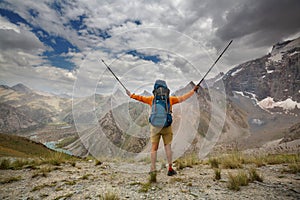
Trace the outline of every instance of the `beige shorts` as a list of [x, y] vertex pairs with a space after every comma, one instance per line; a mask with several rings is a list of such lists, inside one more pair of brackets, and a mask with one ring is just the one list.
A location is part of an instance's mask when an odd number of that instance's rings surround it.
[[151, 125], [150, 124], [151, 141], [153, 143], [159, 143], [161, 136], [163, 139], [164, 145], [171, 144], [173, 136], [172, 127], [172, 126], [161, 128], [155, 127]]

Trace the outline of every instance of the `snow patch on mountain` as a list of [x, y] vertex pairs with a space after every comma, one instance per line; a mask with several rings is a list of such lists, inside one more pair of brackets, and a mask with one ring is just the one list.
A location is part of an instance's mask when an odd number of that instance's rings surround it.
[[263, 121], [263, 120], [255, 118], [254, 118], [250, 120], [250, 123], [260, 126], [266, 123]]
[[282, 101], [275, 102], [273, 98], [272, 97], [268, 97], [258, 102], [258, 104], [261, 108], [265, 110], [266, 109], [270, 109], [275, 107], [279, 107], [285, 110], [292, 110], [296, 108], [296, 105], [299, 109], [300, 107], [300, 103], [297, 102], [292, 100], [291, 98], [287, 98], [286, 100]]
[[282, 60], [282, 53], [279, 53], [275, 54], [268, 58], [268, 60], [275, 62], [278, 62]]
[[231, 74], [231, 76], [235, 76], [236, 74], [242, 70], [243, 70], [243, 68], [239, 68], [241, 69], [238, 69]]

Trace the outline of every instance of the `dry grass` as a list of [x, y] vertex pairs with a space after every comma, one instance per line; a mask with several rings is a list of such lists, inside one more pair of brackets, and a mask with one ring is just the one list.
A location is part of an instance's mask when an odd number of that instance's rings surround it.
[[262, 182], [263, 182], [263, 180], [262, 176], [258, 174], [255, 168], [252, 168], [248, 170], [248, 175], [245, 170], [241, 170], [236, 174], [228, 173], [228, 178], [229, 178], [228, 182], [227, 187], [232, 190], [238, 191], [240, 190], [240, 186], [246, 186], [251, 182], [257, 181]]
[[14, 182], [22, 180], [22, 177], [20, 176], [16, 176], [18, 177], [9, 177], [4, 179], [0, 181], [0, 184], [5, 184]]
[[176, 166], [178, 170], [188, 167], [193, 167], [193, 165], [197, 165], [201, 162], [196, 154], [188, 154], [190, 155], [185, 155], [185, 156], [180, 158], [175, 161]]
[[281, 154], [259, 155], [255, 156], [251, 155], [246, 155], [241, 152], [237, 151], [236, 151], [229, 154], [219, 156], [211, 158], [210, 157], [208, 161], [212, 168], [217, 168], [221, 166], [222, 168], [227, 169], [239, 169], [244, 167], [244, 165], [249, 164], [254, 164], [258, 167], [264, 166], [265, 165], [286, 164], [290, 164], [295, 166], [295, 163], [300, 163], [300, 159], [299, 154]]
[[220, 159], [221, 164], [222, 168], [229, 169], [234, 169], [243, 168], [243, 163], [244, 165], [245, 161], [243, 154], [237, 151], [231, 154], [224, 156], [221, 158]]
[[120, 198], [117, 194], [111, 191], [107, 191], [109, 192], [104, 193], [106, 194], [100, 195], [99, 199], [102, 200], [119, 200]]
[[0, 169], [3, 170], [10, 169], [11, 161], [8, 159], [2, 159], [0, 162]]
[[290, 163], [288, 166], [288, 168], [285, 168], [283, 171], [283, 172], [288, 173], [290, 173], [295, 174], [300, 173], [300, 162], [293, 162], [295, 163]]
[[255, 168], [250, 168], [249, 171], [249, 182], [257, 181], [259, 182], [263, 182], [263, 179], [261, 175], [259, 174], [258, 173]]
[[149, 178], [149, 182], [152, 183], [156, 183], [157, 181], [157, 177], [156, 179], [157, 175], [157, 172], [155, 171], [151, 172], [150, 171]]
[[209, 158], [208, 162], [212, 168], [219, 168], [220, 161], [216, 158]]
[[1, 159], [0, 162], [0, 169], [3, 170], [11, 169], [14, 170], [18, 170], [24, 168], [30, 168], [35, 169], [38, 164], [39, 166], [39, 164], [38, 160], [26, 159], [14, 159], [16, 160], [8, 159]]
[[231, 173], [228, 174], [229, 178], [228, 184], [227, 187], [231, 190], [239, 191], [240, 190], [240, 186], [247, 186], [249, 182], [249, 180], [247, 174], [243, 171], [239, 171], [238, 174], [235, 175]]
[[151, 182], [147, 182], [145, 183], [141, 183], [141, 188], [137, 191], [143, 193], [149, 192], [148, 191], [151, 187]]
[[214, 177], [215, 180], [220, 180], [221, 178], [221, 169], [217, 168], [214, 168], [215, 179]]

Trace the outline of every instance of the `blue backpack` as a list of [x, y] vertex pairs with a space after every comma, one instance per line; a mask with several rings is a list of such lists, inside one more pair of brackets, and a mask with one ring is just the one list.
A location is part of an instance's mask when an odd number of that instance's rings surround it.
[[170, 108], [170, 104], [169, 95], [170, 91], [167, 86], [166, 82], [162, 80], [157, 80], [155, 83], [153, 92], [154, 96], [154, 98], [152, 104], [151, 115], [150, 113], [149, 121], [153, 126], [157, 127], [161, 127], [161, 128], [170, 126], [172, 122], [172, 117]]

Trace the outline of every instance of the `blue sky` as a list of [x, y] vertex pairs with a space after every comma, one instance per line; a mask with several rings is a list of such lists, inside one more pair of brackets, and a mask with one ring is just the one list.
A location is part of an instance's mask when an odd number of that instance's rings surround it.
[[111, 92], [117, 84], [98, 61], [100, 57], [106, 60], [132, 91], [141, 91], [144, 87], [150, 90], [151, 84], [158, 78], [165, 78], [174, 89], [187, 84], [189, 80], [196, 81], [200, 79], [219, 52], [230, 40], [234, 40], [233, 44], [211, 75], [215, 75], [221, 71], [225, 72], [234, 66], [244, 61], [262, 56], [270, 51], [271, 46], [277, 42], [282, 40], [299, 36], [300, 29], [299, 25], [300, 15], [297, 11], [300, 2], [295, 0], [283, 1], [263, 1], [255, 0], [250, 3], [245, 0], [238, 1], [230, 0], [221, 2], [216, 0], [188, 1], [99, 1], [95, 0], [87, 1], [64, 1], [48, 0], [34, 1], [2, 0], [0, 4], [0, 59], [1, 67], [0, 84], [13, 85], [21, 82], [35, 89], [56, 93], [72, 93], [74, 82], [80, 77], [83, 82], [82, 87], [95, 91], [95, 84], [101, 85], [97, 90], [104, 93]]

